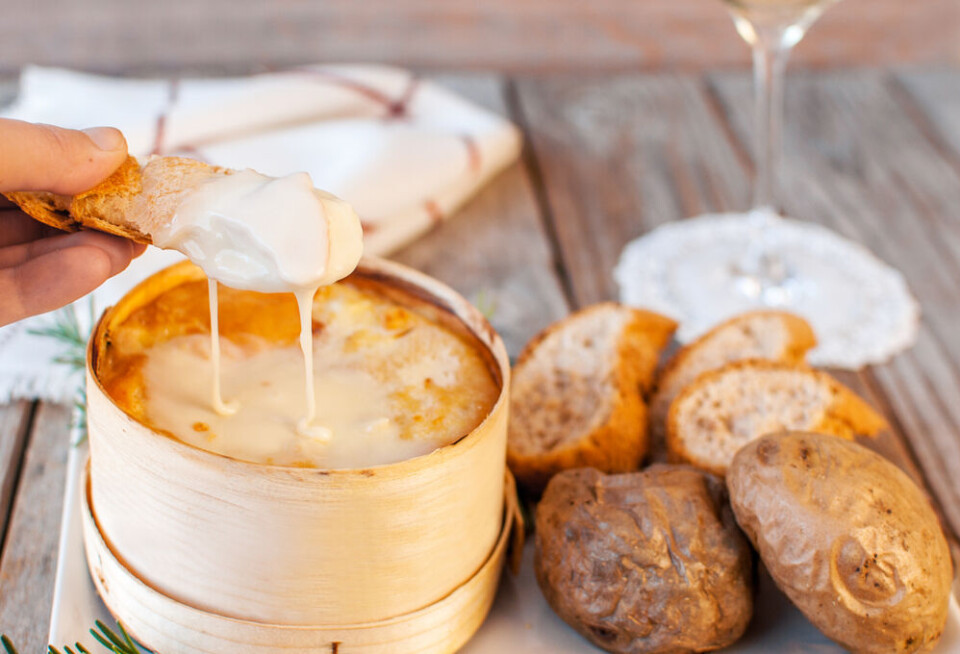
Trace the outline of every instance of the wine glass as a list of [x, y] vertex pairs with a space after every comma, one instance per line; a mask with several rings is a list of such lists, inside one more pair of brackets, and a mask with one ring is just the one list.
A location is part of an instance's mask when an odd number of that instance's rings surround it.
[[778, 307], [791, 305], [795, 294], [802, 292], [803, 282], [782, 255], [770, 246], [769, 232], [779, 209], [777, 198], [777, 177], [782, 149], [783, 97], [783, 84], [787, 60], [792, 49], [803, 37], [808, 29], [829, 5], [840, 0], [723, 0], [728, 6], [739, 34], [752, 48], [755, 105], [754, 159], [756, 170], [753, 191], [752, 209], [748, 215], [748, 247], [741, 261], [731, 264], [739, 292], [765, 306]]
[[615, 273], [623, 302], [662, 311], [680, 320], [678, 339], [685, 343], [726, 318], [756, 308], [777, 308], [804, 316], [817, 331], [819, 346], [808, 357], [812, 363], [852, 368], [881, 361], [913, 342], [919, 310], [901, 275], [872, 255], [868, 250], [815, 223], [781, 217], [777, 197], [777, 174], [782, 145], [783, 83], [788, 54], [815, 21], [835, 0], [723, 0], [732, 14], [738, 32], [752, 48], [755, 91], [755, 177], [751, 210], [741, 213], [713, 214], [668, 223], [626, 245]]

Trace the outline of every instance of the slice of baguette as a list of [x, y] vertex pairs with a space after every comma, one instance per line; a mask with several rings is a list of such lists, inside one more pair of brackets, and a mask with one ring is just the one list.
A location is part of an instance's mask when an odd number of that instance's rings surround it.
[[817, 344], [813, 330], [805, 320], [793, 314], [780, 311], [755, 311], [738, 315], [718, 325], [676, 353], [664, 368], [659, 376], [656, 391], [650, 403], [650, 426], [652, 447], [662, 446], [665, 438], [667, 415], [672, 402], [682, 390], [705, 372], [717, 369], [729, 363], [749, 359], [767, 359], [792, 364], [804, 363], [806, 352]]
[[647, 450], [645, 393], [650, 390], [661, 350], [666, 346], [677, 326], [673, 320], [654, 313], [630, 308], [614, 303], [601, 303], [584, 309], [550, 326], [531, 340], [520, 355], [513, 371], [507, 457], [510, 468], [524, 488], [538, 494], [553, 475], [564, 469], [591, 466], [608, 473], [632, 471], [638, 467]]
[[705, 373], [679, 394], [670, 407], [667, 426], [667, 448], [670, 461], [688, 463], [723, 477], [736, 452], [744, 445], [766, 434], [793, 431], [802, 431], [829, 434], [852, 440], [855, 435], [874, 436], [887, 426], [885, 420], [861, 398], [827, 374], [804, 366], [754, 359], [729, 364], [717, 370]]
[[44, 223], [66, 231], [76, 231], [82, 228], [91, 228], [122, 236], [143, 243], [152, 243], [152, 236], [161, 225], [168, 224], [184, 196], [209, 179], [229, 175], [232, 171], [187, 158], [154, 156], [149, 158], [142, 164], [130, 156], [110, 177], [89, 191], [72, 196], [65, 196], [42, 192], [12, 192], [3, 194], [32, 217]]

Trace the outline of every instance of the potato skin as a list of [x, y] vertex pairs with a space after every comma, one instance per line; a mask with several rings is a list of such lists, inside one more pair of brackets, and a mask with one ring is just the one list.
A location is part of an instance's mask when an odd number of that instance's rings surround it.
[[933, 649], [945, 625], [953, 573], [949, 549], [938, 520], [922, 491], [897, 467], [879, 455], [858, 444], [828, 435], [795, 433], [768, 435], [749, 444], [737, 452], [726, 478], [736, 519], [753, 543], [777, 585], [824, 634], [855, 653], [924, 652]]
[[743, 634], [753, 613], [753, 555], [730, 510], [723, 485], [717, 478], [688, 466], [655, 465], [642, 472], [606, 476], [591, 467], [561, 472], [550, 481], [536, 512], [535, 573], [545, 597], [558, 615], [594, 644], [610, 652], [629, 653], [701, 652], [728, 646]]

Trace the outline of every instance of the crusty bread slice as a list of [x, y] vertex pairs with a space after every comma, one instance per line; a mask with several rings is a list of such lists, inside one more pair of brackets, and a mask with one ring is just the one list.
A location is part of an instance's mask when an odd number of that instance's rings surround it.
[[873, 436], [887, 426], [884, 418], [853, 392], [826, 373], [804, 366], [754, 359], [729, 364], [717, 370], [705, 373], [680, 393], [671, 405], [667, 425], [667, 448], [670, 461], [688, 463], [723, 477], [737, 450], [746, 444], [766, 434], [793, 431], [801, 431], [828, 434], [850, 439], [857, 435]]
[[160, 226], [169, 223], [184, 196], [202, 183], [212, 178], [229, 175], [232, 171], [187, 158], [152, 156], [142, 164], [131, 156], [107, 179], [89, 191], [72, 196], [65, 196], [42, 192], [12, 192], [3, 194], [32, 217], [51, 226], [68, 231], [90, 228], [122, 236], [143, 243], [152, 243], [152, 236]]
[[804, 362], [806, 352], [816, 345], [816, 338], [810, 325], [803, 319], [793, 314], [781, 311], [765, 310], [744, 313], [723, 322], [677, 352], [670, 360], [659, 375], [656, 390], [649, 407], [652, 446], [662, 445], [665, 438], [667, 416], [670, 405], [679, 393], [702, 374], [733, 362], [749, 359], [765, 359], [795, 364]]
[[661, 350], [669, 341], [676, 328], [674, 321], [661, 315], [608, 302], [591, 306], [552, 325], [531, 340], [519, 357], [513, 371], [511, 386], [511, 414], [508, 442], [508, 464], [524, 489], [538, 494], [554, 474], [565, 469], [591, 465], [606, 473], [634, 471], [647, 451], [645, 394], [650, 390]]

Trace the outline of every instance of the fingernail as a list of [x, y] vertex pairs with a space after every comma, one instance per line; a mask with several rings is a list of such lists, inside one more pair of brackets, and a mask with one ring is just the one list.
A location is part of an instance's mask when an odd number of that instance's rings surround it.
[[115, 128], [105, 127], [96, 127], [82, 130], [98, 148], [104, 151], [116, 151], [122, 149], [125, 145], [125, 140], [121, 132]]

